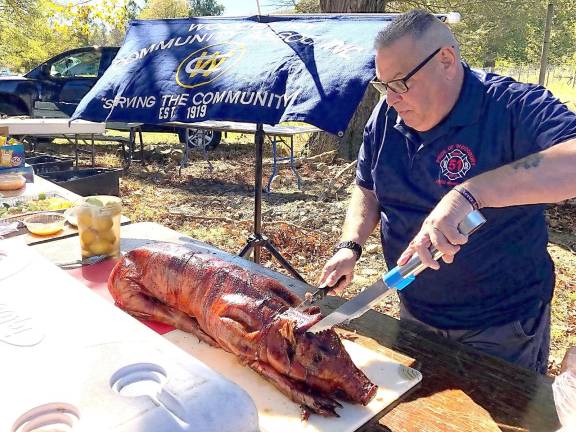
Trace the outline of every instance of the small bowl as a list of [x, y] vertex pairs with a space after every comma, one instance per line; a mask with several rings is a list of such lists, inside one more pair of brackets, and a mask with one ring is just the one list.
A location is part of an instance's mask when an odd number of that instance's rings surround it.
[[28, 216], [23, 221], [26, 227], [31, 233], [42, 236], [45, 235], [50, 235], [58, 232], [62, 230], [66, 221], [66, 219], [64, 215], [60, 213], [50, 212], [44, 212]]

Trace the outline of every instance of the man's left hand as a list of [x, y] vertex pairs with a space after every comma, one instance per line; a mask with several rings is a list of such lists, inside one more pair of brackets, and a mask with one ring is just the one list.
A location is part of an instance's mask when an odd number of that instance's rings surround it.
[[420, 230], [400, 257], [397, 262], [398, 265], [404, 265], [416, 252], [423, 264], [436, 270], [440, 267], [438, 262], [433, 259], [430, 250], [432, 246], [443, 253], [443, 261], [447, 263], [452, 263], [454, 256], [459, 250], [461, 245], [465, 244], [469, 240], [467, 236], [460, 233], [458, 229], [458, 225], [473, 209], [471, 204], [457, 191], [451, 190], [444, 196], [430, 214], [425, 220]]

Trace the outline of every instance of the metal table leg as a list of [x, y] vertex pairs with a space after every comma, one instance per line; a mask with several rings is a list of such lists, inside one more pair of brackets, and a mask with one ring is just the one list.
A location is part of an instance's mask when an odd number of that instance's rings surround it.
[[141, 164], [144, 166], [146, 164], [144, 154], [144, 150], [143, 137], [142, 130], [140, 126], [137, 127], [140, 141], [141, 160]]
[[301, 179], [298, 173], [295, 165], [294, 156], [293, 140], [293, 136], [291, 136], [290, 139], [290, 165], [291, 169], [295, 176], [297, 180], [297, 186], [298, 190], [301, 190]]
[[185, 130], [185, 135], [184, 150], [179, 169], [179, 175], [181, 175], [182, 168], [184, 168], [187, 166], [189, 155], [188, 141], [189, 139], [189, 131], [187, 127]]
[[91, 154], [91, 158], [92, 168], [96, 167], [95, 166], [95, 147], [94, 134], [91, 134], [91, 150], [92, 148]]
[[213, 167], [210, 160], [209, 159], [205, 141], [205, 136], [206, 132], [203, 128], [200, 132], [201, 144], [202, 148], [203, 156], [209, 167], [209, 172], [213, 172]]
[[278, 174], [277, 153], [277, 142], [276, 140], [277, 138], [274, 134], [271, 138], [272, 149], [273, 155], [273, 163], [272, 172], [268, 180], [266, 188], [266, 192], [269, 193], [271, 190], [271, 186], [273, 181], [277, 175]]
[[79, 154], [78, 145], [78, 136], [76, 133], [75, 136], [74, 142], [75, 148], [75, 159], [76, 169], [78, 169], [79, 165], [79, 159], [78, 152]]
[[[267, 183], [266, 192], [270, 193], [272, 183], [278, 174], [278, 163], [282, 161], [288, 161], [291, 169], [296, 178], [298, 190], [301, 190], [301, 178], [298, 173], [296, 167], [294, 157], [293, 136], [290, 136], [290, 141], [289, 143], [282, 137], [275, 135], [273, 135], [270, 139], [272, 145], [273, 157], [273, 163], [272, 172], [269, 178]], [[289, 148], [290, 156], [286, 157], [278, 157], [278, 143], [284, 144]]]

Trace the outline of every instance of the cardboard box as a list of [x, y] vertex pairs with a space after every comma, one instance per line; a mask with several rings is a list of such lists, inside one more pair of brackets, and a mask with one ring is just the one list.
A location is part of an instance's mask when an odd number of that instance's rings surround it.
[[24, 166], [25, 154], [24, 144], [10, 138], [9, 135], [9, 131], [7, 127], [0, 127], [0, 171], [8, 169], [18, 168]]

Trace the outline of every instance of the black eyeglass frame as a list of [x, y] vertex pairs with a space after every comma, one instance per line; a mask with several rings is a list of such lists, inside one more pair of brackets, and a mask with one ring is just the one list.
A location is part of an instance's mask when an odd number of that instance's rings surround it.
[[[389, 88], [395, 93], [400, 94], [406, 93], [409, 89], [407, 81], [413, 76], [433, 58], [443, 47], [439, 47], [414, 68], [407, 74], [402, 78], [391, 80], [387, 82], [383, 82], [376, 78], [370, 82], [376, 90], [380, 93], [384, 95], [386, 94]], [[403, 86], [395, 89], [396, 83]]]

